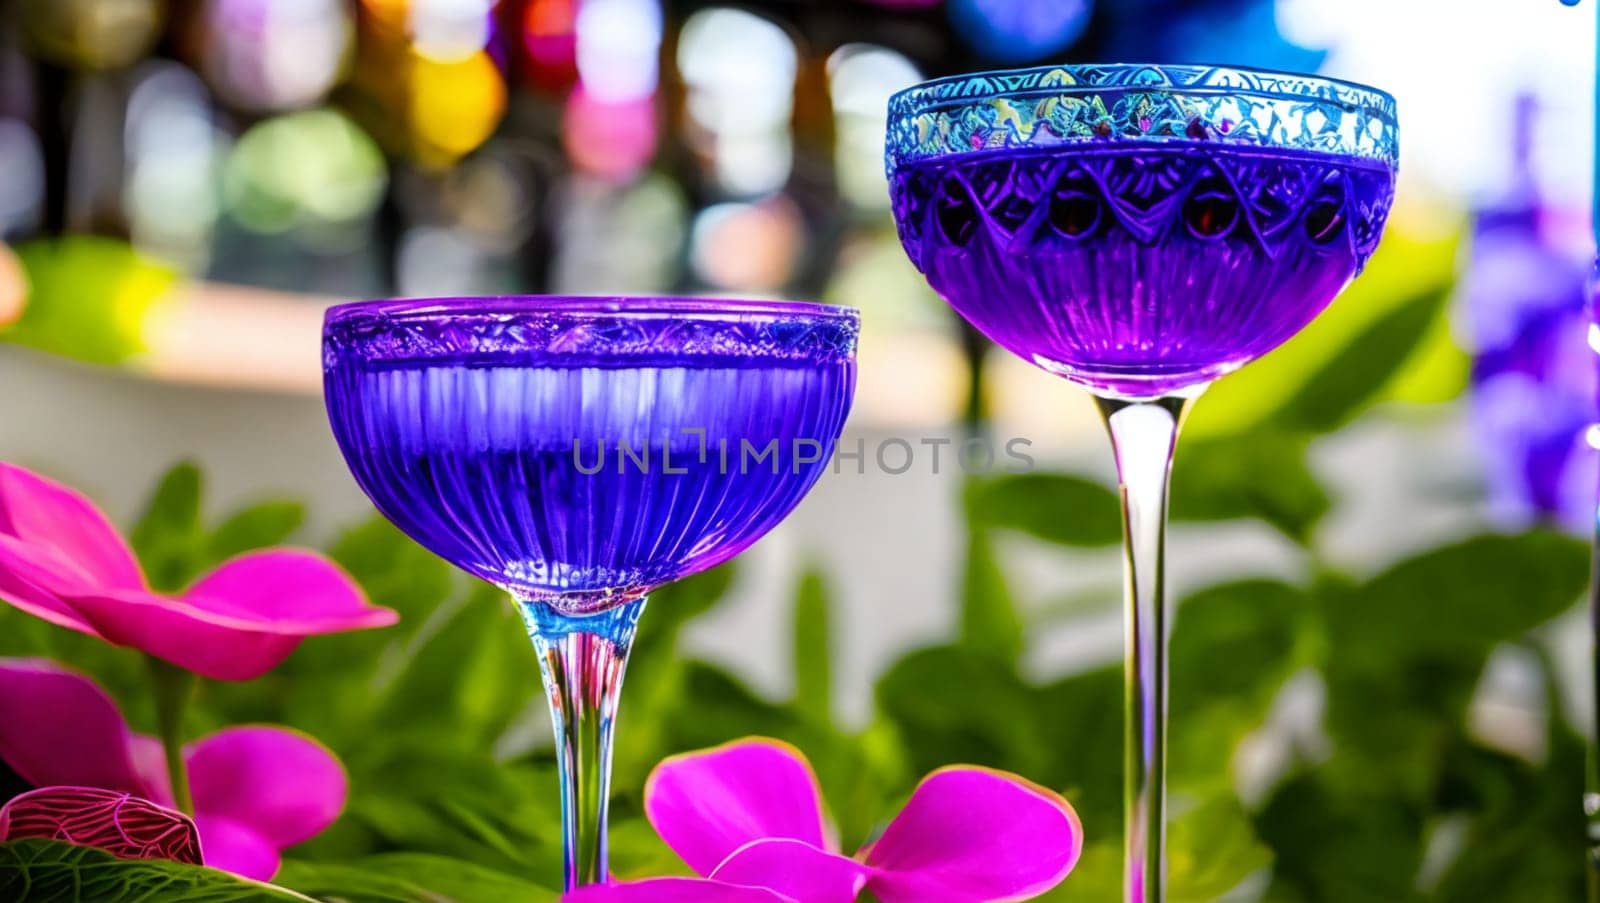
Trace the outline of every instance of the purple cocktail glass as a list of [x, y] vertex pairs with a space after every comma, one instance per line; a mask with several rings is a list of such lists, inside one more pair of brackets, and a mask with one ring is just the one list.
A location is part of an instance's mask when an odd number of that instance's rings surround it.
[[958, 312], [997, 344], [1046, 370], [1084, 386], [1096, 396], [1110, 434], [1123, 493], [1127, 566], [1126, 899], [1154, 903], [1164, 899], [1167, 614], [1161, 585], [1168, 476], [1178, 429], [1189, 404], [1209, 382], [1272, 350], [1309, 323], [1358, 272], [1376, 247], [1393, 198], [1398, 136], [1394, 100], [1380, 91], [1330, 79], [1210, 66], [1072, 65], [943, 78], [908, 89], [891, 99], [886, 159], [899, 235], [913, 263]]
[[724, 300], [503, 297], [362, 302], [331, 308], [324, 330], [325, 396], [333, 431], [356, 480], [381, 512], [423, 547], [513, 594], [533, 638], [552, 712], [562, 781], [566, 887], [595, 883], [606, 878], [606, 821], [612, 727], [626, 659], [646, 595], [655, 587], [726, 561], [756, 541], [792, 510], [826, 468], [852, 399], [858, 315], [852, 310], [815, 304]]

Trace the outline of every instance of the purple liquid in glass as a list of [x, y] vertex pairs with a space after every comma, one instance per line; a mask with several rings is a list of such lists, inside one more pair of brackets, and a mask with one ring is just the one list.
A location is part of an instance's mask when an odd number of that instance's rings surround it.
[[998, 344], [1037, 365], [1100, 392], [1135, 398], [1157, 397], [1212, 380], [1270, 351], [1308, 324], [1360, 270], [1378, 242], [1394, 191], [1393, 168], [1377, 161], [1327, 153], [1213, 141], [1108, 141], [935, 156], [900, 164], [892, 174], [891, 188], [902, 242], [914, 264], [957, 311]]
[[325, 368], [327, 405], [335, 434], [357, 480], [383, 514], [429, 550], [525, 599], [540, 599], [570, 614], [597, 611], [640, 596], [656, 586], [727, 560], [761, 537], [791, 511], [825, 469], [848, 410], [853, 388], [856, 317], [844, 309], [802, 304], [660, 300], [614, 303], [601, 299], [511, 299], [450, 302], [392, 302], [336, 308], [328, 318]]

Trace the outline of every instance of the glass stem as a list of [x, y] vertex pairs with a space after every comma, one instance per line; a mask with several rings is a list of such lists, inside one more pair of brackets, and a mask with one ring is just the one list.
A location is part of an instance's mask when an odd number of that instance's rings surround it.
[[183, 733], [182, 729], [183, 717], [196, 683], [194, 674], [153, 656], [147, 656], [146, 661], [151, 675], [159, 738], [163, 747], [172, 796], [178, 809], [184, 813], [193, 816], [194, 810], [182, 747]]
[[1140, 401], [1104, 397], [1096, 398], [1113, 444], [1123, 505], [1125, 538], [1125, 724], [1124, 728], [1125, 898], [1128, 903], [1161, 903], [1165, 898], [1165, 848], [1168, 661], [1168, 615], [1163, 590], [1163, 562], [1169, 476], [1178, 430], [1195, 393]]
[[538, 657], [552, 717], [561, 783], [565, 890], [607, 880], [607, 823], [613, 730], [626, 663], [645, 600], [640, 599], [591, 616], [566, 615], [538, 600], [518, 600]]

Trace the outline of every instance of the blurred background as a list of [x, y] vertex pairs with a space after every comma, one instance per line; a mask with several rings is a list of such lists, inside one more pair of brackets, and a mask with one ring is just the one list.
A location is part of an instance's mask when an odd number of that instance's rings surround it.
[[[902, 256], [890, 218], [881, 152], [887, 96], [928, 76], [1049, 61], [1194, 61], [1316, 71], [1374, 84], [1398, 96], [1403, 122], [1401, 194], [1383, 249], [1358, 286], [1301, 340], [1219, 386], [1199, 409], [1189, 439], [1235, 434], [1256, 427], [1320, 369], [1364, 366], [1340, 350], [1421, 294], [1439, 297], [1371, 401], [1384, 413], [1314, 441], [1310, 466], [1341, 500], [1319, 527], [1320, 555], [1358, 573], [1485, 525], [1586, 521], [1594, 497], [1581, 281], [1588, 261], [1594, 13], [1530, 0], [800, 0], [11, 0], [0, 19], [0, 411], [0, 455], [85, 487], [124, 521], [171, 462], [190, 457], [205, 467], [218, 506], [272, 492], [311, 498], [309, 538], [325, 537], [368, 511], [334, 450], [321, 413], [318, 335], [322, 309], [333, 300], [375, 296], [507, 293], [704, 293], [822, 299], [863, 309], [862, 375], [851, 438], [959, 436], [972, 429], [1030, 440], [1041, 463], [1109, 476], [1101, 429], [1080, 392], [997, 353], [960, 325]], [[905, 475], [844, 472], [827, 478], [791, 521], [751, 553], [729, 604], [692, 625], [687, 642], [774, 693], [785, 690], [786, 587], [813, 562], [832, 574], [839, 600], [837, 702], [856, 720], [868, 716], [871, 680], [899, 654], [956, 630], [968, 539], [960, 469], [923, 458]], [[1044, 676], [1119, 657], [1118, 558], [1110, 548], [1067, 551], [1010, 533], [997, 542], [1031, 623], [1028, 669]], [[1314, 566], [1270, 527], [1247, 520], [1177, 529], [1172, 568], [1179, 592], [1233, 572], [1306, 575]]]

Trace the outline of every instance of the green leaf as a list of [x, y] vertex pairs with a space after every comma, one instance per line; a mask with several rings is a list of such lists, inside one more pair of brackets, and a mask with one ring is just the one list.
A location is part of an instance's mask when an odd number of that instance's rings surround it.
[[1210, 903], [1237, 887], [1248, 877], [1272, 864], [1273, 852], [1258, 840], [1253, 825], [1237, 799], [1230, 792], [1209, 797], [1204, 802], [1175, 816], [1169, 829], [1169, 900], [1173, 903]]
[[382, 517], [375, 514], [358, 525], [342, 533], [329, 548], [329, 555], [348, 571], [366, 590], [374, 603], [394, 608], [401, 613], [403, 619], [419, 621], [453, 591], [458, 577], [451, 565], [415, 543]]
[[879, 709], [899, 730], [912, 772], [920, 775], [952, 762], [962, 762], [1006, 769], [1048, 784], [1049, 777], [1040, 772], [1063, 752], [1050, 747], [1044, 736], [1045, 725], [1038, 720], [1035, 694], [1004, 661], [961, 647], [937, 647], [912, 653], [895, 664], [880, 678], [875, 691]]
[[963, 576], [960, 641], [963, 647], [1007, 663], [1015, 663], [1022, 653], [1024, 645], [1024, 626], [1001, 566], [997, 559], [988, 532], [977, 526], [969, 530], [965, 572]]
[[1441, 284], [1416, 293], [1368, 325], [1315, 373], [1282, 407], [1272, 421], [1282, 428], [1303, 430], [1314, 433], [1330, 432], [1352, 419], [1370, 403], [1405, 365], [1440, 312], [1451, 286]]
[[627, 880], [673, 875], [692, 876], [693, 872], [661, 839], [649, 822], [643, 818], [612, 819], [609, 831], [608, 842], [609, 867], [614, 875]]
[[461, 746], [489, 748], [523, 710], [542, 703], [537, 660], [527, 636], [526, 628], [510, 597], [503, 590], [475, 580], [465, 596], [434, 609], [427, 621], [400, 649], [386, 657], [393, 667], [380, 670], [367, 698], [379, 725], [422, 731], [431, 727]]
[[[384, 703], [405, 677], [419, 652], [466, 604], [466, 595], [474, 585], [447, 563], [423, 549], [381, 518], [373, 517], [342, 533], [330, 547], [330, 556], [355, 578], [374, 603], [396, 609], [402, 618], [396, 627], [309, 638], [281, 665], [258, 681], [206, 684], [191, 719], [192, 731], [245, 721], [289, 723], [312, 734], [343, 755], [370, 743], [381, 716], [395, 712]], [[439, 734], [441, 744], [448, 742], [454, 728], [448, 719], [481, 711], [475, 707], [459, 712], [419, 708]], [[500, 692], [509, 693], [520, 687], [530, 700], [537, 694], [537, 679], [522, 684], [501, 674]], [[523, 635], [520, 627], [503, 639], [515, 644]], [[461, 670], [470, 671], [474, 663], [464, 659]], [[491, 660], [501, 645], [484, 653]], [[455, 682], [440, 695], [455, 691]], [[391, 723], [380, 730], [393, 731]]]
[[0, 898], [13, 903], [146, 903], [157, 900], [181, 900], [185, 903], [306, 903], [311, 899], [284, 888], [245, 879], [223, 871], [164, 860], [124, 860], [98, 849], [32, 838], [0, 845]]
[[824, 574], [812, 567], [803, 573], [795, 592], [793, 638], [793, 658], [795, 689], [795, 706], [802, 715], [822, 725], [831, 724], [831, 698], [832, 688], [829, 589]]
[[1048, 541], [1070, 546], [1098, 547], [1120, 542], [1122, 518], [1118, 494], [1094, 481], [1072, 475], [1036, 472], [1017, 475], [1000, 475], [971, 480], [966, 491], [965, 504], [969, 520], [976, 525], [1017, 530]]
[[[1276, 419], [1285, 403], [1375, 322], [1415, 295], [1454, 282], [1459, 267], [1460, 222], [1451, 222], [1448, 229], [1425, 235], [1406, 235], [1391, 229], [1363, 272], [1327, 309], [1281, 346], [1239, 371], [1218, 381], [1206, 392], [1206, 398], [1186, 421], [1185, 432], [1189, 440], [1282, 425]], [[1427, 349], [1417, 349], [1404, 368], [1391, 379], [1381, 396], [1388, 399], [1391, 389], [1415, 372], [1414, 364], [1427, 355]]]
[[200, 517], [202, 478], [199, 468], [192, 461], [181, 461], [163, 476], [147, 502], [144, 511], [129, 534], [130, 543], [141, 562], [152, 588], [162, 592], [176, 592], [184, 588], [199, 572], [201, 538]]
[[206, 539], [203, 555], [205, 565], [212, 565], [249, 551], [275, 546], [286, 542], [304, 523], [306, 512], [304, 506], [298, 502], [286, 500], [260, 502], [243, 508], [225, 519]]
[[1281, 784], [1256, 819], [1256, 832], [1271, 843], [1275, 857], [1274, 884], [1268, 899], [1299, 901], [1303, 903], [1403, 903], [1417, 899], [1415, 880], [1422, 862], [1424, 825], [1415, 809], [1387, 795], [1363, 795], [1332, 780], [1333, 770], [1323, 769], [1316, 773], [1302, 773]]
[[311, 895], [358, 903], [502, 903], [507, 900], [522, 903], [554, 902], [561, 896], [557, 891], [469, 862], [434, 855], [411, 853], [384, 853], [345, 864], [288, 860], [275, 880]]
[[1078, 810], [1090, 838], [1119, 837], [1122, 829], [1122, 805], [1124, 686], [1123, 668], [1118, 664], [1070, 676], [1033, 691], [1031, 708], [1022, 715], [1036, 721], [1043, 761], [1035, 763], [1018, 756], [1018, 767], [1009, 769], [1060, 791]]
[[1447, 752], [1464, 730], [1464, 715], [1487, 659], [1497, 644], [1519, 638], [1574, 605], [1588, 582], [1589, 555], [1586, 543], [1553, 533], [1535, 532], [1518, 535], [1487, 534], [1416, 556], [1356, 587], [1328, 587], [1319, 592], [1327, 637], [1323, 670], [1328, 690], [1327, 727], [1351, 773], [1340, 779], [1376, 794], [1381, 786], [1418, 802], [1430, 796], [1436, 784]]
[[1337, 632], [1332, 640], [1358, 639], [1379, 644], [1375, 651], [1402, 656], [1434, 652], [1481, 652], [1502, 641], [1516, 639], [1574, 606], [1585, 589], [1589, 570], [1588, 543], [1546, 530], [1515, 535], [1487, 534], [1423, 553], [1398, 564], [1374, 578], [1328, 613]]
[[[561, 872], [560, 800], [554, 763], [537, 765], [496, 763], [488, 750], [442, 743], [430, 732], [385, 737], [385, 743], [365, 748], [347, 763], [352, 773], [352, 797], [339, 827], [353, 822], [368, 835], [367, 848], [374, 852], [390, 850], [425, 853], [468, 861], [513, 875], [555, 876]], [[317, 858], [350, 856], [349, 849], [316, 848], [316, 839], [311, 845]]]
[[[1212, 903], [1273, 862], [1271, 851], [1257, 839], [1249, 818], [1231, 795], [1214, 796], [1175, 817], [1169, 826], [1167, 903]], [[1095, 841], [1086, 845], [1077, 867], [1056, 890], [1039, 898], [1047, 903], [1105, 903], [1123, 898], [1123, 855], [1121, 839], [1105, 837], [1104, 826], [1096, 830], [1085, 824], [1085, 833]]]
[[1085, 834], [1097, 840], [1085, 845], [1079, 860], [1073, 870], [1057, 888], [1037, 898], [1042, 903], [1107, 903], [1122, 899], [1123, 891], [1123, 844], [1119, 838], [1103, 839], [1103, 831], [1092, 831], [1086, 825]]
[[1179, 606], [1170, 651], [1171, 714], [1169, 780], [1178, 787], [1216, 792], [1231, 789], [1231, 761], [1240, 741], [1261, 725], [1285, 682], [1304, 662], [1301, 638], [1310, 604], [1308, 593], [1286, 584], [1265, 580], [1247, 580], [1211, 587], [1185, 598]]
[[1315, 525], [1330, 508], [1330, 498], [1306, 465], [1307, 439], [1275, 430], [1258, 430], [1247, 434], [1180, 444], [1175, 457], [1171, 491], [1171, 510], [1173, 520], [1206, 521], [1256, 517], [1303, 545], [1308, 545]]
[[1561, 903], [1585, 899], [1586, 826], [1582, 806], [1585, 742], [1558, 718], [1550, 719], [1557, 724], [1551, 735], [1548, 759], [1539, 766], [1480, 748], [1465, 749], [1454, 764], [1453, 779], [1461, 785], [1457, 792], [1469, 798], [1453, 800], [1470, 807], [1470, 821], [1461, 849], [1429, 898], [1438, 903], [1474, 903], [1485, 900], [1514, 900], [1518, 903]]

